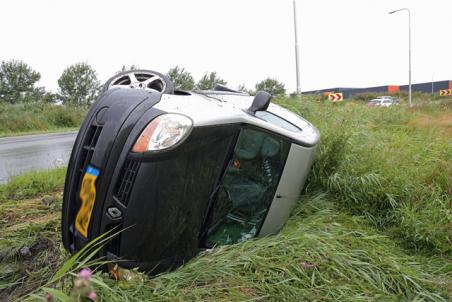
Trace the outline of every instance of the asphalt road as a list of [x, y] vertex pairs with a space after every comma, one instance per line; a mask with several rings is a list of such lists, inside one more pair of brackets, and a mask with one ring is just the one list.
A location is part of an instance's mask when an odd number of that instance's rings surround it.
[[0, 138], [0, 183], [6, 183], [11, 176], [16, 175], [33, 170], [41, 170], [50, 169], [55, 167], [67, 165], [72, 147], [76, 137], [77, 132], [67, 132], [65, 133], [59, 133], [36, 135], [14, 137]]

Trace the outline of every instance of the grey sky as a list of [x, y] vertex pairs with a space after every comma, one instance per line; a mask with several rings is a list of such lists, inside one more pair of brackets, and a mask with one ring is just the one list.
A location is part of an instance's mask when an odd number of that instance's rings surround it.
[[[89, 0], [1, 0], [1, 29], [0, 60], [22, 59], [42, 74], [41, 84], [56, 92], [58, 79], [65, 67], [75, 62], [86, 61], [96, 69], [103, 82], [123, 65], [136, 64], [143, 68], [164, 72], [176, 65], [184, 67], [198, 79], [207, 71], [217, 71], [233, 88], [244, 82], [249, 87], [270, 75], [285, 83], [289, 91], [295, 91], [295, 76], [292, 7], [292, 0], [168, 0], [164, 1], [138, 0]], [[406, 84], [408, 72], [408, 17], [405, 11], [388, 16], [388, 11], [408, 6], [412, 13], [413, 47], [413, 82], [430, 82], [434, 73], [434, 80], [452, 80], [452, 17], [452, 0], [382, 0], [378, 1], [362, 0], [298, 0], [299, 34], [302, 90], [318, 89], [338, 86], [361, 87], [389, 84]]]

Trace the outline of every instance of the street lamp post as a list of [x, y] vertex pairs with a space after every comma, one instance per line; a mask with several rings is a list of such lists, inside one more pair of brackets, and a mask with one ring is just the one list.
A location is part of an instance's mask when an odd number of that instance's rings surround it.
[[409, 9], [407, 8], [404, 8], [400, 9], [389, 12], [389, 14], [392, 14], [401, 11], [406, 11], [408, 12], [409, 22], [409, 107], [412, 107], [412, 98], [411, 71], [411, 14]]
[[431, 88], [431, 93], [433, 96], [434, 92], [434, 73], [432, 73], [432, 77]]
[[301, 96], [300, 80], [299, 69], [299, 61], [298, 46], [297, 27], [297, 23], [296, 6], [296, 2], [297, 1], [293, 0], [294, 21], [294, 27], [295, 47], [295, 53], [296, 73], [296, 89], [297, 95]]

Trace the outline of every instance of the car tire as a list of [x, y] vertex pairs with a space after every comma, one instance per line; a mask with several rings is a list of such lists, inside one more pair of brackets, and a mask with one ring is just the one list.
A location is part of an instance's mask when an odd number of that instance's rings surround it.
[[[131, 85], [136, 83], [129, 83], [128, 84], [127, 77], [133, 73], [138, 81], [140, 77], [136, 77], [136, 75], [142, 75], [142, 79], [145, 76], [153, 76], [157, 77], [156, 82], [160, 82], [154, 85], [156, 89], [150, 88], [149, 89], [155, 90], [162, 93], [169, 94], [174, 94], [174, 86], [171, 80], [167, 76], [155, 71], [149, 70], [140, 69], [138, 70], [133, 70], [121, 72], [108, 79], [102, 87], [101, 90], [101, 94], [112, 88], [116, 86], [133, 86]], [[145, 87], [140, 89], [145, 89], [149, 87]], [[130, 76], [128, 80], [131, 80]], [[146, 83], [143, 80], [142, 83]], [[136, 82], [137, 83], [141, 82]]]

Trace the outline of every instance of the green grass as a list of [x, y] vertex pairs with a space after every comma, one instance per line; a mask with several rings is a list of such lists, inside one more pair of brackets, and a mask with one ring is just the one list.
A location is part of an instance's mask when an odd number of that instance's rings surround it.
[[34, 103], [8, 104], [0, 103], [0, 137], [17, 135], [64, 131], [77, 129], [80, 125], [86, 113], [86, 108], [82, 108], [67, 106], [62, 106], [40, 103], [38, 104]]
[[[452, 110], [452, 102], [437, 100], [428, 103], [419, 97], [415, 98], [416, 108], [410, 109], [403, 106], [392, 108], [370, 108], [358, 102], [334, 104], [304, 97], [304, 102], [283, 99], [278, 102], [305, 117], [320, 129], [322, 136], [318, 154], [306, 188], [289, 221], [282, 231], [276, 235], [231, 246], [223, 246], [203, 253], [177, 270], [151, 279], [136, 272], [130, 272], [130, 280], [115, 281], [102, 272], [97, 272], [91, 282], [102, 301], [397, 301], [447, 301], [452, 299], [451, 221], [452, 193], [452, 133], [448, 123]], [[59, 215], [64, 170], [16, 178], [8, 185], [0, 186], [0, 284], [0, 299], [8, 297], [11, 301], [30, 292], [29, 300], [43, 300], [47, 292], [51, 292], [58, 300], [72, 299], [76, 268], [84, 263], [70, 261], [60, 242]], [[24, 246], [33, 247], [29, 258], [21, 258], [17, 251]], [[64, 275], [59, 282], [49, 282], [59, 267]]]
[[[306, 117], [318, 127], [322, 135], [322, 141], [319, 152], [309, 183], [309, 187], [325, 190], [333, 194], [342, 208], [353, 214], [366, 216], [369, 223], [384, 230], [410, 248], [448, 256], [452, 256], [452, 240], [451, 236], [452, 222], [452, 102], [433, 102], [410, 110], [404, 106], [389, 108], [371, 108], [356, 102], [337, 104], [318, 102], [307, 102], [301, 103], [282, 99], [281, 104]], [[424, 120], [426, 115], [430, 117], [429, 123], [419, 128], [419, 122]]]
[[[64, 181], [65, 168], [59, 168], [54, 170], [29, 173], [11, 178], [9, 183], [0, 186], [0, 245], [0, 301], [14, 301], [17, 297], [35, 289], [52, 276], [54, 272], [65, 259], [66, 255], [61, 245], [60, 232], [61, 192]], [[24, 254], [19, 251], [24, 247], [30, 251]]]
[[[353, 216], [339, 210], [332, 197], [326, 194], [314, 192], [304, 196], [303, 200], [299, 203], [286, 227], [278, 235], [230, 246], [223, 246], [202, 254], [175, 272], [160, 275], [152, 279], [138, 273], [131, 272], [129, 280], [115, 281], [105, 274], [98, 271], [92, 282], [96, 293], [107, 301], [248, 301], [252, 300], [295, 301], [446, 301], [452, 285], [450, 281], [452, 264], [441, 258], [409, 255], [387, 236], [366, 225], [365, 218]], [[55, 287], [70, 295], [72, 285], [69, 281]], [[29, 299], [34, 300], [45, 295], [46, 290], [41, 290]], [[66, 279], [72, 279], [72, 275], [68, 275]]]
[[53, 192], [62, 188], [64, 184], [64, 179], [66, 172], [66, 166], [46, 171], [38, 171], [30, 172], [17, 176], [13, 176], [8, 183], [0, 186], [0, 203], [13, 200], [19, 200], [32, 197], [35, 197], [39, 195]]

